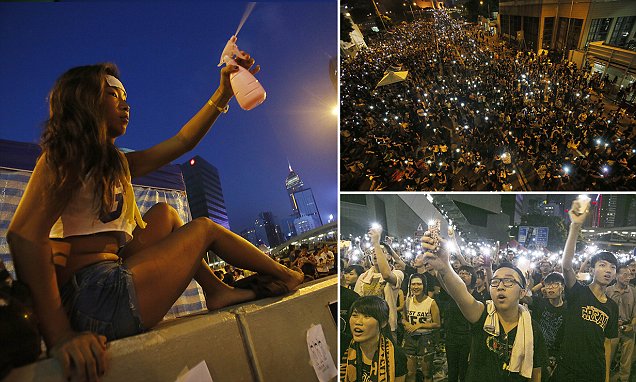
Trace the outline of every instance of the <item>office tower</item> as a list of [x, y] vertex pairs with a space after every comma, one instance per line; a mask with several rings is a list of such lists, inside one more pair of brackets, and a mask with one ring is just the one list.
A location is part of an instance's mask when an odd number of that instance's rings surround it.
[[302, 190], [304, 185], [302, 181], [298, 175], [294, 171], [289, 163], [289, 173], [285, 181], [285, 185], [289, 196], [292, 209], [292, 216], [296, 217], [300, 216], [298, 205], [294, 195], [295, 192]]
[[283, 242], [283, 235], [281, 231], [280, 226], [275, 223], [273, 214], [269, 211], [265, 212], [260, 212], [255, 224], [256, 232], [258, 238], [271, 248], [273, 248], [279, 245]]
[[608, 228], [628, 226], [632, 225], [635, 221], [634, 215], [635, 209], [634, 211], [633, 195], [619, 194], [603, 194], [599, 201], [600, 210], [598, 212], [599, 227], [604, 227]]
[[187, 162], [180, 165], [186, 186], [188, 201], [193, 219], [199, 217], [207, 217], [228, 229], [230, 229], [229, 221], [226, 209], [218, 170], [212, 165], [200, 156], [196, 156]]
[[[287, 236], [294, 236], [314, 229], [323, 225], [323, 223], [311, 188], [305, 186], [299, 176], [295, 173], [289, 164], [289, 173], [285, 182], [286, 188], [289, 196], [292, 209], [292, 213], [285, 223], [288, 223], [287, 232]], [[289, 223], [293, 223], [293, 226]]]
[[256, 229], [252, 227], [253, 228], [248, 228], [241, 231], [240, 235], [245, 239], [251, 243], [256, 246], [260, 245], [263, 241], [260, 241], [256, 232]]

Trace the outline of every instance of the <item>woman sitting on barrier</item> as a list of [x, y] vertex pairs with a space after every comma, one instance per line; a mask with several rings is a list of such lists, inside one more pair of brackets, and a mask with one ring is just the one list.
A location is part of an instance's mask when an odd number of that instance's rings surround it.
[[[115, 140], [126, 132], [130, 114], [127, 95], [115, 65], [107, 63], [73, 68], [58, 79], [49, 96], [50, 117], [45, 124], [41, 144], [43, 149], [8, 230], [7, 236], [18, 278], [30, 288], [48, 353], [60, 362], [67, 378], [95, 380], [105, 372], [106, 341], [141, 333], [159, 323], [193, 278], [200, 284], [205, 294], [207, 307], [211, 310], [261, 297], [282, 294], [296, 289], [303, 279], [302, 274], [290, 270], [271, 259], [239, 236], [205, 218], [198, 218], [184, 225], [175, 210], [167, 204], [160, 203], [150, 208], [142, 218], [136, 204], [131, 178], [142, 176], [176, 159], [196, 146], [220, 114], [227, 111], [227, 105], [233, 94], [229, 79], [230, 74], [238, 71], [238, 66], [225, 66], [220, 73], [220, 84], [212, 96], [176, 135], [148, 149], [124, 154], [115, 147]], [[244, 289], [233, 288], [222, 283], [202, 259], [207, 250], [212, 250], [228, 263], [261, 274], [243, 281]], [[256, 73], [260, 67], [251, 68], [255, 61], [245, 54], [245, 59], [237, 59], [238, 64]]]
[[351, 305], [349, 322], [353, 339], [344, 353], [340, 368], [340, 382], [358, 382], [371, 381], [404, 382], [406, 373], [406, 357], [402, 349], [394, 345], [388, 324], [389, 316], [389, 308], [386, 301], [376, 296], [366, 296], [358, 299]]

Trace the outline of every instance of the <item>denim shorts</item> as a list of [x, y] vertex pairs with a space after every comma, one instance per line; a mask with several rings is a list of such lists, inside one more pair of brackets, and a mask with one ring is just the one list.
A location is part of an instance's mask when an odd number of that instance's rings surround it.
[[434, 353], [434, 341], [432, 333], [408, 333], [408, 332], [404, 334], [403, 347], [404, 352], [408, 355], [415, 356], [423, 356]]
[[60, 292], [61, 298], [73, 329], [78, 332], [89, 331], [106, 336], [109, 341], [145, 332], [138, 309], [138, 305], [131, 272], [121, 261], [101, 261], [83, 268], [75, 273], [68, 282], [61, 287]]

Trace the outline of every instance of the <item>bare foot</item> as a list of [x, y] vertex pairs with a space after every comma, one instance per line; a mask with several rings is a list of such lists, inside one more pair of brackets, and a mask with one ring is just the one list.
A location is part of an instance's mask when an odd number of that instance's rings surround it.
[[249, 289], [244, 289], [228, 287], [228, 288], [213, 294], [206, 294], [205, 296], [207, 308], [209, 311], [218, 309], [243, 302], [254, 300], [256, 297], [255, 292]]
[[304, 274], [301, 272], [295, 271], [291, 269], [285, 267], [285, 276], [280, 278], [281, 281], [283, 281], [289, 290], [292, 291], [296, 290], [300, 284], [304, 281]]

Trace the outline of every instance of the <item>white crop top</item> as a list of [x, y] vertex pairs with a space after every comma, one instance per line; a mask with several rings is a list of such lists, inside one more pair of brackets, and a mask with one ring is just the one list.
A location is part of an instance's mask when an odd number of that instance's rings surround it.
[[136, 203], [134, 192], [130, 179], [130, 175], [127, 174], [128, 182], [115, 190], [115, 201], [109, 214], [101, 216], [96, 216], [95, 188], [92, 181], [83, 185], [81, 189], [75, 193], [50, 231], [49, 237], [53, 239], [66, 238], [72, 236], [87, 235], [102, 232], [120, 232], [119, 245], [122, 246], [132, 239], [132, 232], [137, 225], [144, 229], [146, 224], [143, 220]]
[[[406, 307], [407, 315], [406, 320], [410, 322], [413, 325], [419, 323], [421, 324], [434, 322], [432, 320], [432, 313], [431, 308], [433, 300], [432, 298], [428, 297], [422, 302], [418, 302], [414, 296], [408, 296], [406, 302]], [[431, 329], [425, 329], [421, 328], [416, 330], [416, 333], [428, 333], [432, 331]]]

